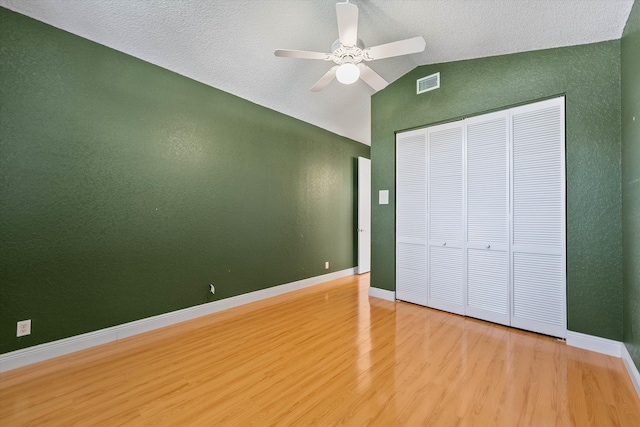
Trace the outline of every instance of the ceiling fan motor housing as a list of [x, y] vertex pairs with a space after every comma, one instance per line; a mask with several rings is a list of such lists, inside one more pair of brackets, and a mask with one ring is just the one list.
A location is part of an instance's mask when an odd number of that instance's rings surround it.
[[331, 49], [332, 53], [328, 58], [338, 65], [345, 63], [350, 63], [357, 64], [366, 59], [363, 52], [364, 44], [359, 38], [355, 46], [346, 46], [342, 45], [339, 39], [332, 44]]

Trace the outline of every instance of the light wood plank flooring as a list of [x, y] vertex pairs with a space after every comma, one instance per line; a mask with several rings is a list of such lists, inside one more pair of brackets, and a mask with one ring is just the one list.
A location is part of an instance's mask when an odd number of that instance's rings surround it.
[[405, 303], [396, 303], [368, 297], [368, 274], [341, 279], [8, 372], [0, 375], [0, 426], [145, 425], [267, 426], [271, 425], [486, 426], [640, 426], [640, 402], [620, 359], [570, 347], [555, 339]]

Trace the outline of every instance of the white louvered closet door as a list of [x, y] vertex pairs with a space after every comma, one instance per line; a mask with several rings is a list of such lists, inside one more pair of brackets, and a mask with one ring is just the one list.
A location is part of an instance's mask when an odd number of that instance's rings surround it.
[[564, 97], [512, 109], [512, 210], [513, 214], [512, 237], [512, 326], [559, 337], [566, 337], [565, 184], [565, 140]]
[[463, 145], [464, 141], [463, 122], [455, 122], [428, 128], [428, 173], [428, 256], [429, 306], [455, 313], [464, 314], [465, 291], [464, 234], [463, 214], [464, 210], [464, 168]]
[[466, 120], [466, 196], [467, 216], [466, 227], [467, 279], [466, 315], [506, 325], [510, 325], [509, 300], [509, 206], [508, 202], [509, 190], [509, 111], [504, 111], [475, 117]]
[[428, 306], [427, 288], [426, 201], [426, 134], [423, 130], [398, 134], [396, 141], [396, 275], [396, 299]]

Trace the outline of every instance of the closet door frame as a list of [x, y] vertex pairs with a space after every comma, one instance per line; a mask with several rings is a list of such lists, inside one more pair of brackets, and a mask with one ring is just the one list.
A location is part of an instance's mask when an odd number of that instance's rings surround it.
[[[421, 286], [426, 289], [427, 295], [418, 300], [405, 297], [397, 287], [396, 291], [397, 299], [472, 317], [531, 331], [564, 338], [567, 332], [567, 284], [566, 179], [566, 127], [565, 98], [563, 96], [502, 110], [461, 120], [396, 134], [396, 153], [401, 138], [423, 135], [425, 143], [424, 169], [425, 173], [425, 207], [424, 211], [425, 239], [420, 242], [405, 238], [406, 243], [425, 244], [424, 267], [424, 280]], [[508, 135], [506, 152], [507, 174], [507, 213], [507, 241], [505, 247], [498, 245], [494, 249], [507, 251], [508, 260], [508, 305], [507, 316], [495, 316], [489, 311], [485, 312], [468, 308], [468, 260], [469, 249], [476, 249], [477, 243], [468, 242], [468, 204], [467, 195], [468, 179], [467, 124], [493, 115], [507, 114]], [[561, 106], [560, 126], [561, 142], [561, 162], [561, 181], [562, 215], [560, 227], [562, 231], [560, 247], [545, 248], [518, 244], [514, 241], [514, 115], [531, 112], [557, 105]], [[462, 305], [450, 304], [432, 296], [431, 269], [431, 247], [443, 247], [443, 242], [433, 238], [431, 234], [431, 172], [430, 168], [431, 154], [430, 134], [435, 131], [463, 125], [462, 140], [462, 234], [459, 246], [463, 252], [462, 278]], [[534, 256], [548, 254], [561, 257], [561, 268], [550, 264], [550, 271], [555, 269], [555, 278], [561, 277], [561, 302], [556, 298], [556, 306], [561, 307], [561, 321], [554, 324], [545, 321], [544, 302], [545, 289], [537, 291], [533, 282], [532, 294], [539, 296], [542, 302], [540, 313], [533, 313], [532, 317], [518, 316], [515, 301], [514, 252]], [[396, 224], [396, 284], [400, 277], [399, 244], [403, 243], [398, 233], [398, 221]], [[396, 202], [396, 222], [399, 216], [400, 205]], [[533, 280], [545, 280], [545, 275], [541, 274]], [[398, 186], [398, 172], [396, 168], [396, 182]]]

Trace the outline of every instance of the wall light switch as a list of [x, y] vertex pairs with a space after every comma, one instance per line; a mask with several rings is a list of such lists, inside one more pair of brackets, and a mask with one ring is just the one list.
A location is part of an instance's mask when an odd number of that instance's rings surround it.
[[379, 193], [379, 204], [381, 205], [385, 204], [389, 204], [389, 190], [380, 190]]

